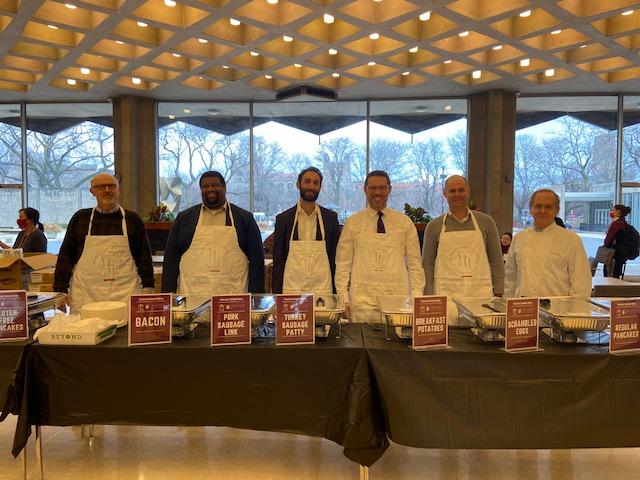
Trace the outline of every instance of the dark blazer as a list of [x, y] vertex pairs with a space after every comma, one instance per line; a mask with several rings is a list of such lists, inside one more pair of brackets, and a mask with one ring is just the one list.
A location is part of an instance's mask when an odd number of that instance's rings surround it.
[[[297, 205], [276, 216], [274, 237], [273, 260], [272, 289], [274, 293], [282, 293], [284, 272], [285, 266], [289, 251], [289, 243], [293, 227]], [[335, 259], [337, 246], [340, 234], [340, 228], [336, 212], [319, 206], [323, 221], [325, 230], [325, 244], [330, 266], [334, 294], [335, 292], [334, 276], [335, 274]]]
[[[162, 292], [176, 292], [179, 273], [179, 266], [182, 255], [189, 249], [198, 221], [201, 203], [179, 213], [171, 228], [165, 248], [162, 281]], [[249, 260], [248, 285], [249, 293], [264, 293], [264, 254], [260, 232], [252, 213], [237, 206], [229, 203], [234, 220], [239, 246]]]

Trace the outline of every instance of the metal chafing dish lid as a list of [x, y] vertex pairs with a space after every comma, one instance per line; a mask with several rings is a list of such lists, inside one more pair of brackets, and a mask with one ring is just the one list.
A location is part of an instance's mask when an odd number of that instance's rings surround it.
[[412, 297], [401, 295], [387, 295], [385, 296], [378, 296], [377, 299], [378, 304], [382, 312], [386, 314], [406, 314], [414, 312], [413, 311]]
[[251, 301], [251, 311], [255, 313], [268, 313], [272, 310], [275, 305], [275, 296], [271, 294], [265, 294], [252, 294]]
[[585, 298], [567, 297], [549, 297], [550, 303], [549, 307], [541, 306], [541, 309], [547, 312], [551, 315], [559, 317], [578, 317], [583, 318], [587, 317], [594, 318], [609, 318], [609, 312], [606, 308], [595, 304]]
[[495, 298], [490, 298], [454, 298], [453, 301], [460, 307], [466, 310], [475, 317], [492, 316], [490, 317], [506, 315], [506, 303], [503, 299]]

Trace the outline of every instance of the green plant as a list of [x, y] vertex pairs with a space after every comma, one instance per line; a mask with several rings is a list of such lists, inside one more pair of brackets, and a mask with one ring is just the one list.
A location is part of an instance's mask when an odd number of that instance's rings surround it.
[[404, 208], [404, 213], [411, 218], [414, 223], [428, 223], [432, 217], [421, 207], [416, 208], [412, 207], [407, 203], [405, 203]]
[[161, 203], [153, 208], [152, 208], [146, 220], [154, 222], [172, 222], [175, 217], [173, 213], [169, 211], [167, 205]]

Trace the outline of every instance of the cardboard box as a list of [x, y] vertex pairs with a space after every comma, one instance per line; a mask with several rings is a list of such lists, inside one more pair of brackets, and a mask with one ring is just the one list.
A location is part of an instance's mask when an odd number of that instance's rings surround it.
[[33, 292], [53, 292], [53, 284], [30, 284], [28, 291]]
[[41, 284], [53, 284], [54, 280], [55, 267], [48, 267], [46, 268], [37, 270], [33, 270], [30, 274], [30, 285]]
[[0, 259], [0, 290], [20, 290], [26, 287], [26, 280], [23, 285], [23, 272], [28, 272], [48, 267], [55, 266], [57, 259], [57, 255], [45, 253], [30, 254], [26, 253], [23, 259], [6, 259], [4, 258]]

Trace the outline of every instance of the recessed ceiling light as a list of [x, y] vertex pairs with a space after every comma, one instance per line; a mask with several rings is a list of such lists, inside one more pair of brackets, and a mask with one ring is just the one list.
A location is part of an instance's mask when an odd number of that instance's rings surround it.
[[259, 53], [254, 51], [250, 51], [250, 55], [253, 56], [259, 56]]
[[628, 16], [633, 14], [634, 12], [634, 10], [629, 10], [622, 12], [623, 17], [624, 16]]
[[173, 0], [164, 0], [164, 4], [168, 7], [174, 7], [178, 4]]
[[55, 30], [59, 29], [58, 28], [57, 26], [49, 24], [48, 26], [47, 24], [48, 28]]
[[83, 68], [80, 68], [80, 72], [85, 75], [91, 74], [90, 73], [90, 69], [85, 67], [81, 67]]
[[301, 64], [296, 63], [295, 62], [294, 67], [299, 68], [303, 67], [302, 66]]
[[400, 74], [403, 76], [408, 76], [410, 73], [410, 71], [405, 71]]
[[379, 33], [373, 32], [375, 33], [371, 33], [369, 36], [370, 39], [375, 40], [379, 39], [380, 36]]
[[465, 31], [458, 33], [458, 36], [462, 37], [466, 37], [469, 36], [470, 32], [468, 31]]
[[119, 40], [116, 40], [115, 43], [119, 45], [124, 45], [124, 42]]
[[278, 4], [278, 0], [267, 0], [268, 5], [269, 4], [274, 5]]
[[472, 72], [472, 78], [475, 79], [480, 79], [482, 74], [481, 70], [477, 70]]
[[419, 15], [419, 20], [422, 21], [427, 21], [429, 20], [431, 15], [431, 11], [426, 11]]
[[138, 26], [144, 28], [148, 27], [148, 24], [144, 22], [140, 21], [138, 21], [136, 22]]
[[449, 59], [442, 62], [445, 64], [449, 64], [452, 63], [452, 60]]
[[268, 74], [265, 74], [265, 78], [268, 79], [272, 79], [272, 76]]
[[330, 24], [334, 23], [335, 20], [334, 16], [331, 15], [327, 13], [326, 12], [323, 16], [323, 19], [324, 23], [329, 24]]
[[530, 11], [532, 10], [525, 10], [519, 14], [519, 16], [525, 18], [530, 16], [532, 12]]
[[175, 119], [176, 118], [175, 115], [171, 114], [167, 116], [169, 117], [168, 118], [171, 120]]
[[229, 18], [229, 23], [233, 26], [238, 26], [242, 23], [238, 20], [233, 18]]
[[497, 45], [491, 48], [496, 51], [503, 49], [503, 45]]
[[551, 77], [555, 75], [555, 69], [551, 68], [550, 69], [546, 69], [544, 73], [546, 77]]
[[551, 32], [552, 35], [557, 35], [561, 33], [563, 31], [560, 29], [558, 29]]
[[132, 77], [131, 80], [133, 84], [137, 85], [141, 84], [141, 79], [136, 77]]
[[588, 46], [585, 44], [582, 45], [581, 44], [579, 48], [585, 48]]
[[69, 3], [65, 4], [65, 7], [72, 10], [79, 8], [77, 6], [73, 4], [67, 4]]
[[75, 83], [77, 83], [75, 79], [67, 79], [67, 84], [73, 86], [77, 84]]
[[340, 74], [336, 72], [334, 72], [333, 74], [332, 72], [332, 77], [336, 78], [340, 77]]
[[415, 111], [418, 113], [422, 113], [428, 110], [429, 109], [425, 106], [420, 105], [415, 107]]
[[376, 64], [376, 62], [375, 61], [371, 61], [366, 65], [371, 66], [375, 66]]
[[287, 35], [283, 35], [283, 41], [286, 42], [291, 42], [293, 41], [293, 37]]
[[444, 111], [450, 111], [452, 110], [452, 106], [451, 105], [447, 105], [444, 107]]
[[191, 110], [187, 108], [184, 108], [183, 111], [186, 115], [187, 114], [191, 113]]
[[181, 56], [181, 54], [175, 52], [171, 54], [173, 55], [173, 56], [177, 58], [180, 58]]
[[411, 53], [415, 53], [418, 52], [419, 47], [415, 46], [409, 49], [410, 54]]
[[229, 69], [230, 67], [226, 65], [222, 65], [222, 68], [225, 69]]
[[208, 40], [203, 38], [198, 38], [198, 42], [204, 44], [208, 43]]
[[526, 59], [521, 59], [519, 63], [521, 67], [528, 67], [530, 64], [530, 59], [528, 58], [524, 58]]
[[214, 116], [221, 114], [219, 113], [221, 112], [217, 109], [213, 108], [209, 109], [208, 110], [209, 115]]
[[332, 48], [328, 50], [328, 53], [331, 55], [335, 55], [339, 52], [335, 49]]

